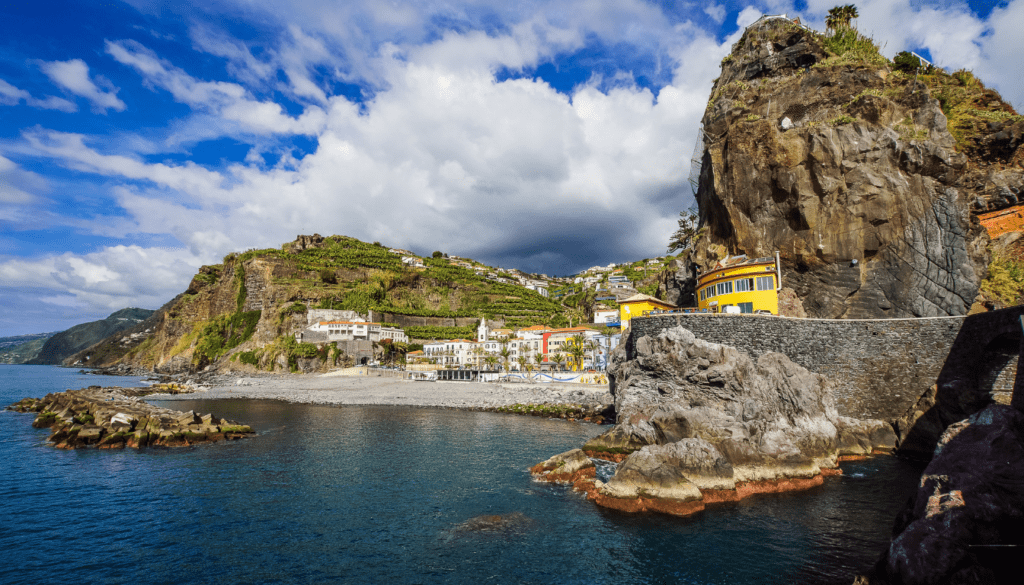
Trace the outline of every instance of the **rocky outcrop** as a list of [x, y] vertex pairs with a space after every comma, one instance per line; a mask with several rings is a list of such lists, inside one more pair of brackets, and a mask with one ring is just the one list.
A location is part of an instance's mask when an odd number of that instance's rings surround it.
[[673, 305], [680, 307], [689, 307], [697, 305], [696, 296], [696, 287], [697, 281], [693, 263], [687, 258], [673, 260], [666, 269], [659, 276], [657, 297]]
[[535, 466], [530, 469], [531, 473], [539, 479], [553, 483], [574, 484], [582, 480], [596, 477], [596, 466], [581, 449], [574, 449], [567, 452], [556, 455]]
[[148, 389], [106, 388], [94, 386], [84, 389], [48, 394], [42, 399], [27, 398], [7, 408], [14, 411], [38, 413], [32, 426], [52, 430], [48, 439], [56, 448], [69, 449], [96, 447], [102, 449], [138, 448], [154, 446], [174, 447], [237, 439], [254, 434], [251, 427], [207, 414], [176, 411], [151, 405], [141, 400], [141, 396], [156, 392], [179, 393], [182, 387], [172, 385], [156, 385]]
[[[993, 148], [966, 148], [967, 138], [951, 134], [944, 108], [957, 78], [941, 72], [917, 78], [894, 71], [879, 54], [873, 59], [829, 56], [822, 36], [782, 19], [768, 19], [749, 28], [724, 62], [703, 119], [703, 155], [697, 195], [701, 225], [708, 229], [692, 255], [703, 271], [727, 253], [759, 257], [781, 252], [784, 285], [794, 290], [807, 316], [829, 318], [874, 318], [964, 315], [972, 307], [987, 269], [986, 234], [971, 213], [972, 205], [997, 192], [1017, 200], [1012, 190], [1024, 185], [1016, 121], [971, 130], [992, 137]], [[1012, 109], [989, 90], [957, 86], [956, 91], [975, 92], [984, 103], [971, 106], [999, 110], [993, 119], [1014, 118]], [[964, 76], [964, 84], [981, 84]]]
[[[893, 448], [896, 438], [889, 426], [879, 421], [859, 421], [837, 415], [828, 379], [804, 369], [779, 353], [764, 353], [756, 362], [738, 349], [697, 339], [689, 330], [678, 326], [647, 336], [630, 335], [613, 353], [610, 372], [617, 415], [617, 426], [575, 450], [540, 464], [533, 472], [559, 473], [560, 480], [569, 481], [599, 505], [626, 511], [650, 510], [683, 515], [703, 509], [706, 504], [737, 500], [750, 494], [804, 489], [821, 484], [823, 475], [833, 474], [841, 456], [861, 456]], [[570, 461], [582, 465], [582, 454], [620, 462], [614, 475], [605, 484], [595, 479], [587, 485], [568, 471]]]
[[869, 576], [859, 579], [860, 583], [885, 584], [963, 583], [969, 584], [1018, 583], [1021, 577], [1014, 568], [1024, 540], [1024, 471], [1019, 462], [1024, 461], [1024, 414], [1010, 406], [995, 404], [946, 429], [939, 442], [934, 457], [923, 473], [917, 492], [897, 519], [891, 543]]

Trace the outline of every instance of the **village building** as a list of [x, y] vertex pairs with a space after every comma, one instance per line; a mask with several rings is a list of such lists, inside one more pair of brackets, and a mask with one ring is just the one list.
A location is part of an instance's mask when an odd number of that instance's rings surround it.
[[671, 304], [646, 294], [639, 293], [624, 300], [619, 303], [619, 311], [620, 327], [624, 330], [629, 327], [631, 318], [642, 316], [648, 312], [656, 310], [671, 310], [677, 308]]
[[363, 321], [320, 321], [295, 334], [299, 342], [322, 342], [364, 340], [374, 342], [389, 339], [393, 342], [408, 343], [408, 337], [402, 329], [384, 326], [382, 324]]
[[605, 308], [601, 308], [595, 308], [593, 312], [593, 321], [595, 324], [606, 325], [615, 324], [619, 323], [619, 309]]
[[720, 313], [745, 313], [766, 312], [774, 315], [778, 314], [778, 291], [781, 287], [781, 272], [779, 268], [778, 253], [773, 257], [749, 259], [745, 256], [727, 257], [719, 262], [709, 271], [698, 276], [697, 293], [698, 307]]

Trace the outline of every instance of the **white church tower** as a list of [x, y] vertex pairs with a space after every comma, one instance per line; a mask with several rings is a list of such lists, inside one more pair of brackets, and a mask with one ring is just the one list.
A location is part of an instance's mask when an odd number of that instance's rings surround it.
[[481, 321], [478, 327], [477, 334], [477, 342], [483, 342], [488, 341], [489, 329], [486, 323], [484, 318], [481, 318]]

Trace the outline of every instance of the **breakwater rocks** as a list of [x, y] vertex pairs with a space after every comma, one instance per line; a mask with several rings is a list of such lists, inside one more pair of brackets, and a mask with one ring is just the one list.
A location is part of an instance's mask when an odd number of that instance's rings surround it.
[[42, 399], [26, 398], [8, 407], [11, 411], [38, 413], [31, 426], [52, 430], [48, 439], [56, 448], [69, 449], [92, 447], [103, 449], [138, 448], [155, 446], [175, 447], [237, 439], [254, 434], [251, 427], [211, 415], [177, 411], [151, 405], [141, 400], [142, 396], [155, 393], [180, 393], [183, 388], [173, 385], [164, 385], [146, 389], [92, 386], [88, 388], [48, 394]]
[[[579, 449], [558, 455], [531, 470], [538, 479], [572, 484], [599, 505], [630, 512], [657, 511], [683, 516], [703, 509], [708, 504], [738, 500], [749, 495], [806, 489], [822, 484], [824, 476], [841, 473], [836, 467], [841, 458], [891, 451], [896, 441], [891, 426], [878, 420], [861, 421], [837, 415], [828, 379], [805, 369], [778, 353], [765, 353], [755, 361], [733, 347], [706, 342], [679, 326], [648, 336], [631, 335], [612, 355], [612, 385], [618, 424]], [[615, 474], [606, 482], [581, 476], [591, 456], [618, 462]]]

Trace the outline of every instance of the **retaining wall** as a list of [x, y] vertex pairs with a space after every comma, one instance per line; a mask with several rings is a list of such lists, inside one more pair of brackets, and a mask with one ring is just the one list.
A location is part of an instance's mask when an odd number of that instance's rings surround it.
[[[631, 326], [633, 335], [657, 335], [662, 329], [678, 325], [690, 330], [700, 339], [733, 346], [749, 354], [754, 360], [767, 351], [779, 352], [810, 370], [830, 377], [836, 384], [834, 394], [837, 408], [842, 415], [860, 418], [892, 419], [901, 416], [937, 380], [965, 318], [961, 316], [911, 319], [850, 320], [804, 319], [751, 315], [664, 315], [632, 319]], [[1016, 365], [999, 376], [999, 381], [1008, 380], [1011, 387]]]

